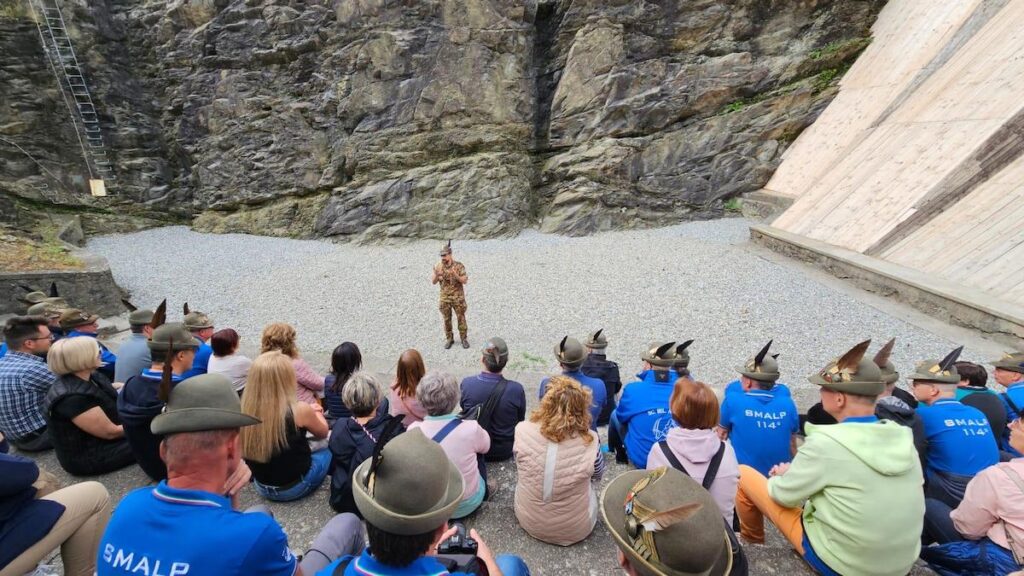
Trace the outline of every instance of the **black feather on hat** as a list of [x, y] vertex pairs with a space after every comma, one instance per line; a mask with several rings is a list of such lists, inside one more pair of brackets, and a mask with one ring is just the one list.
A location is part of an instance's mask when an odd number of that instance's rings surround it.
[[55, 282], [51, 282], [51, 285], [49, 291], [49, 296], [52, 297], [59, 297], [59, 292], [58, 294], [57, 286]]
[[23, 289], [26, 293], [37, 291], [32, 288], [26, 285], [22, 284], [18, 284], [19, 287]]
[[694, 339], [690, 339], [680, 344], [676, 347], [676, 354], [682, 354], [694, 341]]
[[755, 357], [754, 362], [755, 368], [761, 366], [773, 342], [773, 338], [763, 347]]
[[963, 345], [962, 345], [952, 351], [938, 364], [941, 371], [947, 371], [951, 370], [958, 359], [964, 347]]
[[186, 301], [183, 305], [183, 314], [186, 316], [190, 313], [190, 309], [187, 302]]
[[122, 298], [121, 301], [126, 308], [129, 312], [133, 312], [137, 310], [138, 308], [132, 304], [129, 300]]
[[164, 324], [166, 320], [166, 307], [167, 303], [165, 298], [154, 312], [154, 315], [150, 325], [154, 330]]

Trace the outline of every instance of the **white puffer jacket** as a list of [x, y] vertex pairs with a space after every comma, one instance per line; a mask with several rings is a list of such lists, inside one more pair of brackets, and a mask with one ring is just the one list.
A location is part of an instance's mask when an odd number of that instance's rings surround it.
[[596, 497], [591, 482], [600, 445], [598, 435], [590, 430], [591, 442], [586, 445], [582, 437], [574, 437], [557, 444], [550, 441], [542, 435], [538, 424], [526, 421], [516, 425], [514, 449], [518, 475], [514, 503], [516, 517], [525, 531], [538, 540], [566, 547], [582, 540], [590, 534], [596, 523]]

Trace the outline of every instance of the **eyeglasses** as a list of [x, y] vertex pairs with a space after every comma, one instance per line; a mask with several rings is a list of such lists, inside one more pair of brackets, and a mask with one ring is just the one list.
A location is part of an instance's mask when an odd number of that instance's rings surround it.
[[52, 334], [48, 334], [50, 335], [39, 337], [29, 338], [26, 340], [46, 340], [53, 341], [54, 339], [54, 335]]

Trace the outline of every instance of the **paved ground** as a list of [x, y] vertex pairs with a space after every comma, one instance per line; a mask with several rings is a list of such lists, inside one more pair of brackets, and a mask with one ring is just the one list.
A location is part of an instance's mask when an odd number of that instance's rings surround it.
[[[471, 338], [475, 344], [494, 333], [505, 336], [513, 350], [510, 375], [525, 384], [532, 403], [541, 377], [555, 369], [549, 349], [566, 332], [580, 336], [604, 326], [612, 338], [611, 356], [620, 362], [624, 378], [639, 370], [638, 350], [648, 341], [659, 338], [695, 338], [693, 366], [696, 375], [720, 391], [736, 374], [732, 371], [768, 339], [775, 337], [784, 374], [802, 410], [816, 400], [816, 390], [802, 377], [862, 338], [899, 337], [895, 363], [903, 371], [922, 355], [936, 356], [963, 342], [968, 359], [985, 360], [1000, 352], [1000, 347], [972, 333], [869, 294], [745, 242], [746, 222], [739, 219], [688, 224], [652, 231], [612, 233], [578, 240], [530, 233], [517, 239], [456, 243], [470, 271]], [[244, 335], [243, 351], [252, 355], [260, 326], [272, 320], [287, 320], [298, 326], [305, 354], [317, 368], [326, 369], [330, 349], [345, 338], [361, 344], [370, 370], [389, 373], [400, 350], [414, 345], [423, 351], [429, 367], [448, 369], [461, 376], [476, 371], [477, 350], [440, 350], [433, 288], [425, 280], [436, 253], [435, 243], [418, 243], [397, 247], [365, 247], [239, 236], [208, 236], [174, 228], [94, 240], [89, 246], [108, 257], [117, 280], [141, 305], [153, 304], [166, 294], [175, 310], [187, 297], [221, 326], [237, 327]], [[512, 509], [515, 468], [510, 462], [490, 468], [497, 492], [470, 521], [497, 551], [523, 555], [537, 574], [615, 574], [614, 547], [601, 524], [586, 541], [565, 549], [534, 541], [517, 526]], [[306, 547], [330, 515], [326, 486], [301, 502], [270, 505], [297, 549]], [[748, 548], [755, 574], [793, 574], [810, 573], [776, 534], [767, 546]], [[116, 498], [147, 482], [140, 470], [132, 468], [101, 478]], [[184, 260], [152, 262], [153, 244], [176, 247], [158, 253], [188, 255]], [[50, 471], [61, 472], [52, 455], [43, 455], [39, 462]], [[256, 503], [256, 494], [247, 490], [245, 504]], [[625, 469], [612, 464], [609, 479]], [[198, 303], [191, 297], [196, 291], [208, 295]]]

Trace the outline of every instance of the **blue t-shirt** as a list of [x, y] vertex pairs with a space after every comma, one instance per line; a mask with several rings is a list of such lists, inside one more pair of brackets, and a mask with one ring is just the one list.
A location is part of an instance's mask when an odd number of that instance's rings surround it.
[[420, 557], [407, 566], [401, 568], [385, 565], [374, 558], [366, 548], [361, 555], [356, 557], [344, 557], [334, 561], [316, 574], [316, 576], [332, 576], [336, 568], [344, 561], [349, 560], [344, 572], [344, 576], [439, 576], [449, 574], [463, 574], [459, 572], [453, 573], [447, 571], [445, 567], [434, 558], [427, 556]]
[[209, 361], [212, 355], [212, 347], [208, 344], [196, 338], [200, 345], [196, 351], [192, 367], [182, 375], [186, 379], [195, 376], [208, 373], [208, 367]]
[[771, 390], [752, 389], [745, 393], [741, 387], [730, 386], [727, 390], [721, 406], [721, 426], [729, 431], [729, 438], [735, 450], [738, 463], [752, 467], [767, 476], [770, 469], [777, 464], [792, 461], [791, 437], [799, 431], [799, 417], [796, 406], [787, 387], [777, 383]]
[[677, 425], [670, 411], [669, 402], [678, 374], [673, 370], [669, 370], [667, 381], [658, 383], [656, 371], [650, 370], [638, 374], [641, 380], [626, 385], [623, 389], [621, 398], [615, 412], [615, 418], [621, 426], [627, 427], [624, 442], [629, 460], [639, 469], [646, 468], [647, 459], [653, 445], [667, 437], [669, 431]]
[[124, 498], [112, 515], [98, 549], [97, 572], [99, 576], [138, 574], [169, 576], [235, 576], [260, 575], [293, 576], [299, 563], [288, 547], [286, 535], [271, 516], [261, 513], [244, 513], [233, 510], [229, 499], [209, 492], [173, 489], [162, 482], [155, 487], [146, 487], [133, 491]]
[[988, 420], [980, 410], [963, 404], [951, 398], [944, 398], [934, 402], [931, 406], [921, 404], [917, 409], [924, 426], [927, 445], [926, 474], [930, 475], [937, 471], [964, 476], [973, 476], [983, 469], [999, 462], [998, 448]]
[[[1024, 381], [1011, 384], [1004, 393], [1000, 393], [999, 396], [1006, 410], [1007, 418], [1008, 423], [1016, 419], [1022, 417], [1020, 413], [1012, 407], [1007, 399], [1007, 395], [1019, 409], [1024, 410]], [[1010, 445], [1009, 441], [1010, 431], [1008, 425], [1003, 431], [1003, 437], [999, 439], [1000, 448], [1015, 457], [1020, 457], [1023, 455]]]
[[8, 348], [6, 343], [4, 342], [5, 343], [0, 343], [0, 358], [1, 358], [5, 355], [6, 355]]
[[[599, 417], [604, 405], [607, 400], [607, 390], [603, 380], [585, 375], [580, 369], [575, 371], [565, 372], [561, 375], [577, 380], [581, 385], [590, 389], [593, 397], [593, 399], [590, 410], [591, 416], [591, 428], [596, 430]], [[544, 378], [540, 385], [538, 396], [539, 399], [544, 397], [549, 378]]]

